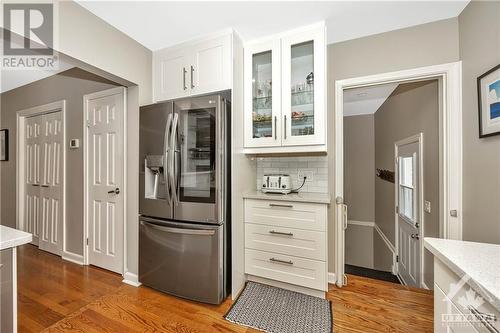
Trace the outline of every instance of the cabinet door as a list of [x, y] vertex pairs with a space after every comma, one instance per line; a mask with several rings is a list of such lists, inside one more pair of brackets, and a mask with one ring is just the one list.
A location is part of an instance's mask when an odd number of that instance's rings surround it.
[[245, 148], [281, 146], [281, 114], [280, 41], [276, 40], [268, 42], [245, 47], [244, 54], [244, 89], [245, 131]]
[[325, 27], [318, 28], [287, 36], [282, 39], [282, 98], [283, 146], [300, 145], [322, 145], [326, 143], [326, 69], [325, 56], [326, 52], [325, 37]]
[[184, 50], [178, 50], [174, 51], [170, 50], [162, 50], [153, 53], [153, 66], [154, 98], [155, 102], [168, 100], [176, 98], [188, 96], [190, 92], [189, 85], [189, 74], [190, 60], [189, 53]]
[[191, 62], [188, 69], [189, 83], [189, 89], [191, 89], [191, 95], [195, 95], [214, 92], [229, 89], [231, 89], [231, 72], [232, 64], [231, 53], [232, 35], [229, 34], [224, 36], [196, 44], [191, 49]]

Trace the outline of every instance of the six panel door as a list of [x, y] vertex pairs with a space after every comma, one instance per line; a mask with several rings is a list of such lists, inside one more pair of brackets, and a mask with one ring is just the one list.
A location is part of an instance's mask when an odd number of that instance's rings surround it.
[[123, 167], [124, 163], [122, 135], [123, 131], [123, 92], [94, 99], [90, 99], [87, 106], [88, 136], [87, 164], [88, 176], [88, 205], [87, 210], [89, 233], [88, 239], [89, 247], [89, 263], [118, 273], [123, 273], [123, 236], [124, 202], [122, 191], [123, 181]]

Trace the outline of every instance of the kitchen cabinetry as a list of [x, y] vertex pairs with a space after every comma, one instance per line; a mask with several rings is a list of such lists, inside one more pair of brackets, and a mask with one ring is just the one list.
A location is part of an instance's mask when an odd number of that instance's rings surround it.
[[325, 28], [323, 24], [298, 30], [261, 42], [252, 42], [245, 46], [244, 64], [245, 148], [246, 153], [326, 152], [326, 133], [327, 129], [326, 114], [326, 57]]
[[[256, 280], [260, 282], [268, 282], [273, 281], [287, 284], [293, 290], [293, 286], [300, 288], [295, 290], [322, 297], [327, 288], [327, 204], [278, 200], [263, 200], [246, 198], [245, 203], [245, 273], [249, 275], [250, 281], [254, 278], [267, 280]], [[286, 286], [280, 283], [281, 288]]]
[[14, 304], [13, 275], [12, 249], [0, 250], [0, 332], [14, 332], [14, 310], [12, 305]]
[[153, 84], [154, 98], [155, 102], [169, 100], [183, 97], [210, 93], [228, 89], [231, 89], [232, 63], [232, 33], [227, 33], [222, 35], [186, 43], [176, 46], [156, 51], [153, 54]]

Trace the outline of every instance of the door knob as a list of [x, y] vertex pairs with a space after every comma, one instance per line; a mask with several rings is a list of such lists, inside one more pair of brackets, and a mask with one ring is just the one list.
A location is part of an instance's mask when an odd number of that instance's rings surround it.
[[118, 194], [120, 193], [120, 189], [118, 188], [113, 189], [115, 190], [108, 191], [108, 194]]
[[419, 234], [411, 234], [411, 238], [413, 239], [417, 239], [418, 241], [419, 237]]

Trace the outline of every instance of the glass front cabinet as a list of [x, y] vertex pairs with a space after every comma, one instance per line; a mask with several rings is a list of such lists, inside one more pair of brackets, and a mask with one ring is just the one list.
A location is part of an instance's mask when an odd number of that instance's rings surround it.
[[245, 45], [244, 73], [245, 97], [245, 149], [247, 153], [312, 152], [326, 151], [326, 56], [325, 27], [323, 26], [303, 30], [284, 35], [280, 38]]

